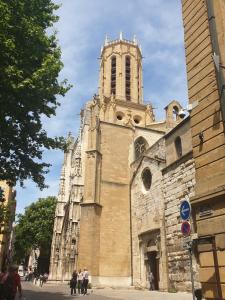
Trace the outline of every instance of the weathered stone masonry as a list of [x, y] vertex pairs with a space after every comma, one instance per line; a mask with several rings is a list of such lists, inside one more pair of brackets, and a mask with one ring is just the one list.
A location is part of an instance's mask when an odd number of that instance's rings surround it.
[[[179, 210], [181, 201], [188, 198], [193, 195], [195, 180], [195, 173], [194, 162], [192, 157], [192, 153], [188, 153], [187, 155], [174, 163], [163, 170], [163, 190], [165, 205], [165, 217], [166, 239], [166, 243], [168, 259], [168, 269], [170, 288], [181, 291], [191, 290], [190, 265], [189, 255], [188, 251], [183, 249], [184, 238], [181, 232], [181, 227], [180, 212]], [[197, 267], [195, 262], [194, 265], [194, 272], [197, 276]]]

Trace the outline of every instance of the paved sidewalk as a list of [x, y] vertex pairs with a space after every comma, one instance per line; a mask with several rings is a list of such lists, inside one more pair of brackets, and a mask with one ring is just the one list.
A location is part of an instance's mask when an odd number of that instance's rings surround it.
[[[115, 299], [124, 300], [183, 300], [192, 300], [192, 295], [189, 293], [168, 293], [152, 291], [146, 291], [131, 289], [117, 289], [105, 288], [103, 289], [94, 289], [88, 291], [88, 298], [91, 300], [111, 300]], [[56, 284], [48, 283], [40, 287], [35, 285], [31, 283], [23, 282], [24, 295], [26, 300], [64, 300], [79, 299], [83, 299], [83, 295], [76, 295], [71, 296], [69, 286], [65, 284]]]
[[101, 289], [94, 289], [93, 293], [97, 295], [105, 296], [106, 297], [110, 297], [114, 299], [129, 300], [181, 300], [192, 300], [192, 295], [189, 293], [168, 293], [155, 291], [139, 290], [131, 289], [127, 290]]

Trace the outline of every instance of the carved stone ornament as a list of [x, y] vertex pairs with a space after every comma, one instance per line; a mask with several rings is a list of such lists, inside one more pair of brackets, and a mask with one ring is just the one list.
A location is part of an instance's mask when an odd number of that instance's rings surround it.
[[151, 121], [153, 121], [154, 123], [155, 119], [155, 118], [152, 106], [153, 105], [147, 104], [145, 114], [149, 116]]
[[124, 123], [124, 125], [128, 126], [132, 126], [133, 127], [134, 126], [132, 118], [132, 114], [130, 110], [128, 110], [126, 116]]
[[87, 158], [95, 158], [95, 153], [91, 151], [89, 152], [87, 152]]
[[115, 94], [111, 94], [110, 103], [110, 104], [115, 111], [116, 108], [116, 103], [115, 98]]
[[81, 177], [82, 173], [82, 169], [81, 158], [75, 158], [75, 163], [74, 168], [75, 168], [74, 172], [74, 176]]

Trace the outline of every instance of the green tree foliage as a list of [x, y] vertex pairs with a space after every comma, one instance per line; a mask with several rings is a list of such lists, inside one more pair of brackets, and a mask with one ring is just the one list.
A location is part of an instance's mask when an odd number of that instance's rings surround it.
[[24, 260], [30, 253], [32, 249], [40, 248], [41, 254], [44, 253], [44, 255], [49, 257], [51, 248], [51, 244], [53, 231], [55, 210], [56, 206], [56, 197], [50, 197], [44, 198], [39, 198], [37, 202], [33, 203], [25, 209], [25, 214], [19, 214], [15, 232], [16, 239], [15, 240], [15, 260], [19, 263]]
[[47, 173], [49, 165], [41, 161], [44, 148], [51, 149], [63, 148], [65, 141], [61, 138], [52, 138], [48, 137], [46, 131], [43, 129], [42, 118], [44, 116], [49, 118], [54, 115], [59, 104], [57, 96], [64, 96], [71, 86], [67, 84], [66, 80], [59, 82], [57, 78], [63, 66], [61, 59], [61, 52], [57, 42], [55, 33], [50, 34], [50, 30], [58, 18], [54, 15], [54, 11], [59, 7], [50, 0], [0, 0], [0, 119], [0, 180], [6, 180], [14, 185], [17, 180], [22, 186], [25, 179], [30, 178], [41, 188], [45, 188], [44, 175]]

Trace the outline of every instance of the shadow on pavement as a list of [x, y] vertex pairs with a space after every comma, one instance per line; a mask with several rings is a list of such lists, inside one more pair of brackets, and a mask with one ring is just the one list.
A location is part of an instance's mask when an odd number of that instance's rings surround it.
[[93, 294], [95, 293], [88, 294], [88, 295], [84, 297], [83, 295], [65, 295], [65, 294], [58, 291], [55, 292], [51, 291], [43, 291], [40, 289], [36, 290], [30, 289], [25, 288], [24, 290], [23, 288], [23, 296], [26, 298], [23, 300], [62, 300], [81, 299], [86, 299], [86, 297], [93, 300], [111, 300], [112, 298], [105, 297], [103, 296]]

